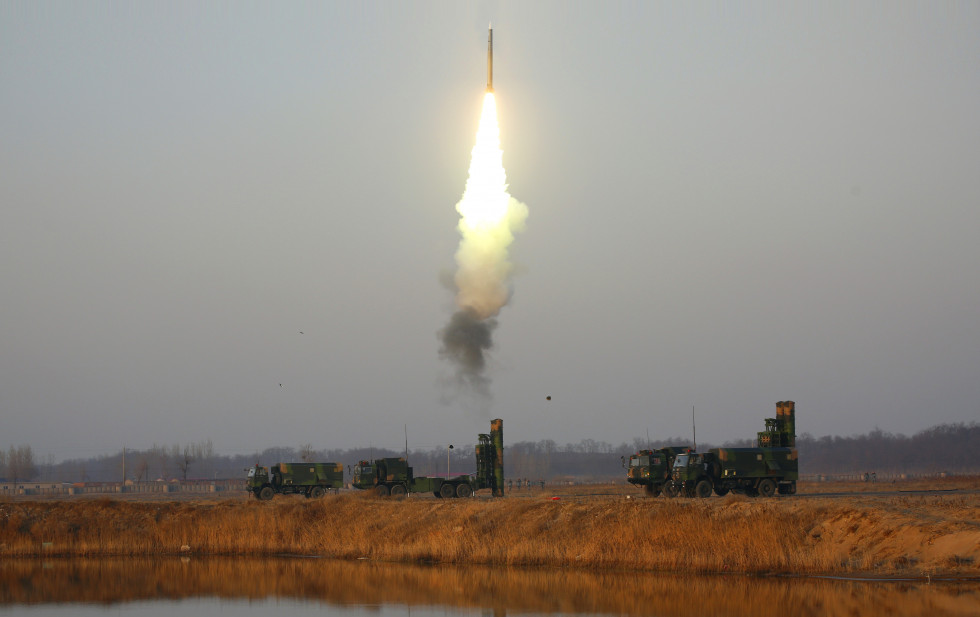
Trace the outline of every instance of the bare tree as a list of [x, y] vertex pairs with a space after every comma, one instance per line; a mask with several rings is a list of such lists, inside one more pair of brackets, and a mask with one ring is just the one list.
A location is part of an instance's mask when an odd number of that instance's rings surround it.
[[201, 462], [203, 471], [205, 476], [211, 475], [212, 471], [214, 452], [212, 440], [208, 439], [193, 445], [193, 455], [194, 459]]
[[149, 462], [147, 456], [142, 456], [139, 462], [136, 466], [135, 470], [136, 476], [136, 482], [142, 482], [144, 475], [148, 475], [149, 466]]
[[11, 446], [7, 455], [7, 472], [14, 484], [22, 480], [28, 480], [36, 476], [37, 470], [35, 464], [33, 450], [29, 445], [22, 445], [17, 447]]
[[170, 477], [169, 468], [169, 453], [166, 446], [159, 446], [154, 443], [150, 450], [150, 456], [159, 467], [159, 477], [166, 481]]
[[306, 443], [299, 446], [299, 454], [302, 461], [307, 462], [311, 462], [316, 459], [316, 454], [311, 444], [310, 443]]
[[185, 445], [182, 450], [176, 443], [171, 450], [171, 457], [174, 459], [184, 481], [186, 481], [190, 466], [195, 460], [195, 451], [193, 445]]

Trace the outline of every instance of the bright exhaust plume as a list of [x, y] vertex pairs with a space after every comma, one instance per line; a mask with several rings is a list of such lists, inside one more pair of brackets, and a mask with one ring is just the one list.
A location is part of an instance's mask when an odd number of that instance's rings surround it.
[[528, 212], [526, 206], [509, 195], [502, 159], [494, 93], [487, 92], [470, 164], [469, 175], [463, 195], [456, 208], [461, 217], [458, 228], [462, 238], [455, 256], [457, 268], [454, 278], [456, 311], [441, 334], [443, 345], [440, 354], [455, 364], [457, 381], [479, 394], [489, 396], [489, 380], [485, 375], [485, 353], [492, 348], [492, 335], [500, 309], [507, 304], [512, 294], [511, 279], [513, 267], [508, 257], [508, 248], [514, 239], [514, 233], [522, 230]]

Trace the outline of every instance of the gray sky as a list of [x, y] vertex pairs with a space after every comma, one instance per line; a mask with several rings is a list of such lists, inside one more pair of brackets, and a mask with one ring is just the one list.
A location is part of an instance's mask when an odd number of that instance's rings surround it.
[[[505, 440], [608, 441], [690, 434], [691, 407], [696, 406], [699, 442], [753, 437], [781, 399], [797, 400], [799, 433], [851, 435], [875, 429], [910, 434], [938, 423], [980, 420], [980, 3], [965, 3], [314, 3], [4, 3], [0, 8], [0, 447], [24, 443], [59, 459], [210, 438], [220, 453], [247, 453], [277, 445], [401, 447], [406, 423], [412, 448], [473, 442], [495, 416], [504, 418]], [[458, 215], [483, 97], [487, 22], [494, 23], [494, 83], [510, 194], [528, 205], [527, 227], [511, 248], [518, 269], [512, 301], [501, 313], [488, 373], [493, 399], [488, 409], [463, 397], [444, 404], [451, 367], [438, 357], [439, 335], [454, 307], [441, 282], [454, 268]]]

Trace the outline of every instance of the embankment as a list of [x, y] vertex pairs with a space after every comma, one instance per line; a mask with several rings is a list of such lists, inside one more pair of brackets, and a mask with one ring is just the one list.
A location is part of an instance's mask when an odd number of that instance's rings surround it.
[[360, 494], [341, 494], [315, 500], [277, 497], [274, 501], [140, 502], [108, 500], [20, 501], [0, 502], [0, 557], [61, 556], [147, 556], [177, 554], [262, 556], [292, 554], [384, 561], [564, 567], [694, 572], [980, 576], [980, 496], [973, 494], [873, 498], [800, 498], [752, 499], [736, 496], [703, 500], [629, 499], [622, 497], [439, 500], [424, 496], [399, 501]]

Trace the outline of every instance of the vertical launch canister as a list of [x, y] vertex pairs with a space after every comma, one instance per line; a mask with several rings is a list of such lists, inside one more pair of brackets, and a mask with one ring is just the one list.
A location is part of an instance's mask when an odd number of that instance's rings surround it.
[[493, 92], [492, 81], [493, 64], [492, 35], [492, 22], [489, 27], [488, 38], [488, 56], [487, 92]]
[[495, 453], [493, 460], [494, 467], [493, 472], [492, 494], [496, 497], [500, 497], [504, 496], [504, 474], [502, 424], [502, 419], [494, 419], [491, 423], [491, 431], [490, 435]]

